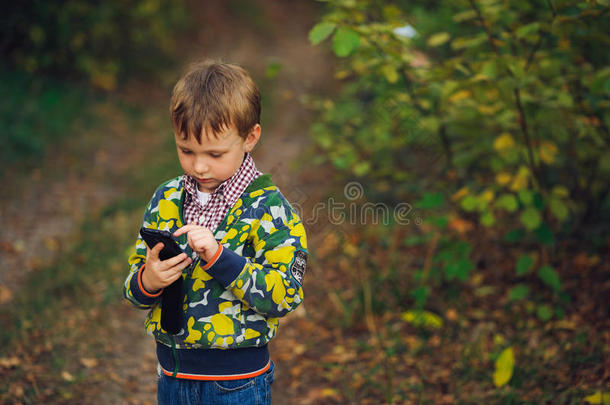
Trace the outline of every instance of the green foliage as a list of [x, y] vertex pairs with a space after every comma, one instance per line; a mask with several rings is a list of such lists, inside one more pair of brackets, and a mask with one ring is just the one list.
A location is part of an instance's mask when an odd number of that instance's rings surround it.
[[[335, 77], [344, 83], [335, 98], [311, 102], [320, 115], [311, 132], [319, 151], [316, 162], [330, 164], [346, 178], [358, 177], [392, 201], [416, 201], [413, 208], [427, 211], [424, 234], [405, 238], [405, 246], [425, 246], [431, 260], [415, 272], [410, 296], [418, 308], [422, 308], [438, 286], [461, 287], [475, 271], [470, 245], [459, 229], [459, 221], [476, 221], [485, 234], [530, 252], [547, 250], [535, 276], [553, 291], [552, 300], [561, 295], [561, 274], [549, 265], [559, 242], [576, 236], [592, 249], [602, 249], [610, 208], [609, 188], [610, 178], [610, 54], [602, 51], [610, 40], [606, 18], [610, 9], [607, 3], [581, 0], [518, 2], [456, 0], [452, 2], [400, 1], [395, 2], [327, 0], [327, 12], [310, 32], [310, 43], [323, 46], [326, 40], [339, 60]], [[534, 257], [525, 252], [515, 263], [515, 274], [532, 285], [518, 284], [507, 293], [510, 302], [532, 298], [538, 305], [536, 313], [542, 321], [553, 317], [553, 308], [539, 302], [548, 294], [535, 294]]]
[[515, 269], [518, 276], [524, 275], [530, 271], [534, 263], [534, 258], [530, 255], [526, 254], [522, 254], [519, 258], [516, 263]]
[[352, 53], [359, 47], [360, 43], [360, 38], [358, 34], [353, 30], [348, 28], [339, 28], [333, 38], [333, 49], [336, 55], [342, 57], [348, 56]]
[[315, 45], [325, 40], [334, 30], [336, 26], [334, 23], [327, 22], [323, 21], [314, 26], [310, 32], [309, 37], [310, 42]]
[[530, 290], [528, 286], [524, 284], [519, 284], [510, 289], [508, 294], [508, 298], [511, 300], [517, 301], [525, 299], [528, 295]]
[[426, 209], [434, 209], [438, 208], [443, 205], [444, 199], [442, 193], [424, 193], [421, 199], [416, 204], [419, 208]]
[[42, 156], [47, 146], [52, 146], [71, 133], [76, 120], [85, 121], [90, 119], [87, 107], [90, 103], [91, 96], [77, 87], [68, 85], [61, 82], [27, 75], [19, 72], [11, 72], [0, 69], [0, 91], [4, 96], [0, 101], [0, 121], [4, 127], [0, 134], [0, 142], [3, 146], [0, 152], [0, 158], [3, 162], [11, 164], [22, 163], [32, 158], [38, 158]]
[[162, 57], [172, 50], [172, 34], [187, 23], [184, 1], [146, 0], [91, 2], [84, 0], [52, 1], [28, 0], [24, 2], [8, 2], [3, 9], [3, 23], [0, 27], [0, 50], [4, 57], [4, 62], [12, 67], [32, 73], [50, 73], [63, 77], [76, 75], [85, 78], [97, 88], [112, 89], [120, 79], [131, 73], [149, 73], [168, 61]]
[[553, 311], [551, 307], [550, 306], [546, 304], [542, 304], [542, 305], [537, 306], [536, 312], [539, 319], [543, 321], [544, 322], [546, 322], [551, 319], [553, 315]]
[[538, 274], [539, 278], [546, 284], [551, 287], [554, 292], [559, 292], [561, 288], [561, 282], [558, 274], [552, 267], [548, 265], [544, 265], [539, 269]]

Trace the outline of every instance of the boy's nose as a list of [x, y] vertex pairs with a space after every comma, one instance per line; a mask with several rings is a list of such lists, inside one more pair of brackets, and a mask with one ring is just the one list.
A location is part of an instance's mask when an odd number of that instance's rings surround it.
[[194, 171], [199, 175], [207, 173], [208, 169], [208, 167], [207, 163], [204, 159], [198, 158], [195, 162], [194, 167]]

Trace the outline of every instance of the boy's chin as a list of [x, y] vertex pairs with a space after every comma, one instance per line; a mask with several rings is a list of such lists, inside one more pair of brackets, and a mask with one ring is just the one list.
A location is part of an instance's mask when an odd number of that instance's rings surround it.
[[215, 182], [211, 182], [199, 183], [198, 181], [198, 189], [203, 192], [206, 192], [211, 193], [215, 191], [218, 186], [219, 185]]

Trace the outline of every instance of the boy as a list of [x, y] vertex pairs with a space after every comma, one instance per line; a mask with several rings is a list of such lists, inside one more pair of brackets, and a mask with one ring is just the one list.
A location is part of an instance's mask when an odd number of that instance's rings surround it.
[[[307, 256], [306, 234], [301, 220], [267, 174], [263, 176], [256, 168], [250, 154], [260, 137], [260, 93], [248, 73], [237, 65], [207, 62], [195, 66], [174, 86], [170, 110], [179, 161], [185, 174], [164, 183], [156, 190], [145, 212], [142, 227], [171, 231], [184, 253], [163, 261], [159, 259], [162, 243], [149, 250], [140, 236], [129, 259], [130, 273], [124, 284], [124, 296], [139, 308], [150, 309], [145, 325], [147, 332], [156, 338], [159, 367], [158, 400], [160, 404], [271, 404], [270, 386], [273, 381], [273, 365], [266, 345], [275, 335], [281, 317], [295, 309], [303, 300], [302, 280]], [[162, 291], [180, 277], [183, 277], [183, 312], [181, 330], [174, 335], [164, 330], [160, 323]]]

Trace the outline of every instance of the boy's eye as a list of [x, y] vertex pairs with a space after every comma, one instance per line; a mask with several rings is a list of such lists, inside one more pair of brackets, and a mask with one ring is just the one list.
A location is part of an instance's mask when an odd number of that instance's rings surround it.
[[219, 153], [211, 153], [210, 156], [214, 158], [219, 158], [223, 155]]
[[181, 149], [181, 152], [184, 154], [190, 154], [193, 153], [189, 150]]

